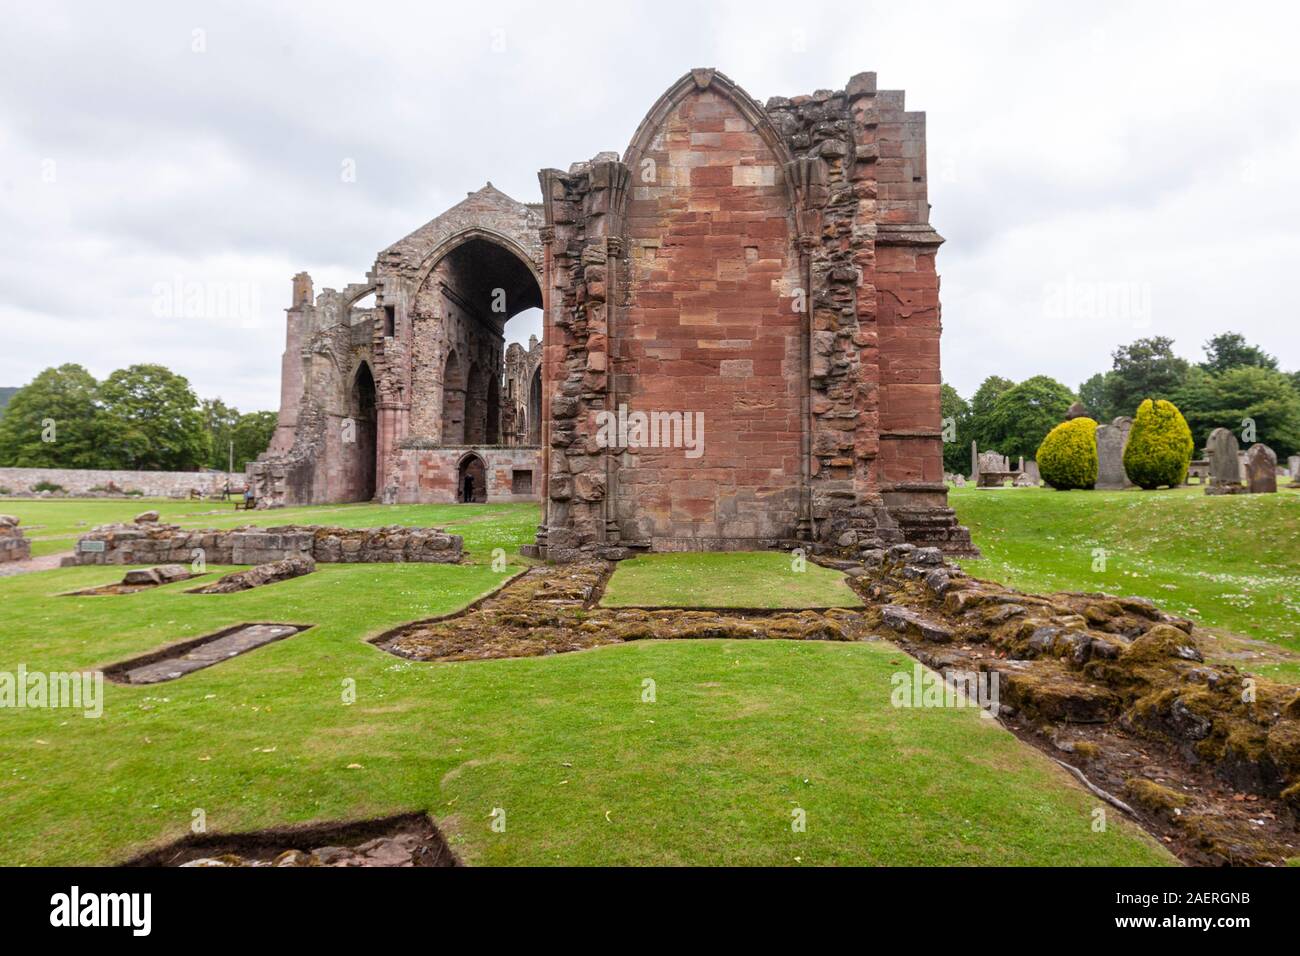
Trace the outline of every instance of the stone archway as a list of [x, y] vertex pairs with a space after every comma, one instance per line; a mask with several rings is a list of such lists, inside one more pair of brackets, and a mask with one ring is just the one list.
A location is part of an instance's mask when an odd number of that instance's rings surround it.
[[343, 442], [352, 500], [369, 501], [375, 497], [377, 462], [377, 408], [375, 379], [368, 363], [363, 361], [356, 370], [349, 396], [349, 414], [350, 426], [345, 422]]
[[456, 500], [461, 503], [481, 503], [487, 501], [486, 468], [484, 461], [478, 454], [470, 453], [461, 458], [457, 471]]

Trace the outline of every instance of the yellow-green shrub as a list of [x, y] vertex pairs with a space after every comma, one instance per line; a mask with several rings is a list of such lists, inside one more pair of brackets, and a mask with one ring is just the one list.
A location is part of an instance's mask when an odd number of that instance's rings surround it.
[[1138, 408], [1123, 456], [1124, 467], [1130, 480], [1143, 489], [1153, 489], [1162, 486], [1176, 487], [1185, 481], [1194, 446], [1194, 442], [1189, 426], [1180, 411], [1170, 401], [1146, 399]]
[[1097, 422], [1090, 418], [1080, 417], [1061, 423], [1051, 430], [1038, 448], [1036, 459], [1041, 477], [1048, 485], [1059, 490], [1092, 488], [1098, 476], [1098, 457], [1096, 443]]

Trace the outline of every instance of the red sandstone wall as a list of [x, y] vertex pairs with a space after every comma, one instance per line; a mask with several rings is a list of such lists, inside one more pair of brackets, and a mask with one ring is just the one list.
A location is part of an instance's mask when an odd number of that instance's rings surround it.
[[938, 286], [934, 252], [919, 252], [915, 248], [877, 245], [878, 332], [880, 347], [880, 443], [878, 484], [886, 489], [901, 482], [943, 482], [942, 449], [940, 437], [940, 332]]
[[[457, 499], [458, 463], [471, 449], [459, 448], [400, 449], [398, 463], [399, 485], [398, 503], [454, 503]], [[535, 448], [501, 448], [479, 447], [472, 450], [486, 462], [487, 503], [534, 502], [539, 499], [542, 473], [540, 450]], [[525, 494], [515, 494], [513, 490], [513, 473], [525, 470], [532, 473], [532, 492]]]
[[779, 162], [757, 132], [728, 99], [708, 90], [688, 95], [665, 119], [641, 158], [654, 160], [655, 182], [642, 183], [643, 166], [633, 169], [627, 228], [632, 263], [630, 301], [616, 328], [615, 401], [638, 411], [704, 411], [705, 455], [692, 461], [679, 449], [629, 449], [619, 470], [618, 513], [623, 538], [654, 542], [656, 548], [754, 546], [754, 539], [793, 537], [798, 517], [801, 441], [802, 316], [794, 312], [792, 294], [798, 283], [798, 260], [790, 239], [789, 203]]

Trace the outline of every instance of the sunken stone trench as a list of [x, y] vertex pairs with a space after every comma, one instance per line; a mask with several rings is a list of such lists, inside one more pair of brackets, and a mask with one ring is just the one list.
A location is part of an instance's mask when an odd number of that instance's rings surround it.
[[372, 820], [302, 825], [236, 834], [205, 834], [188, 836], [166, 846], [137, 855], [122, 865], [130, 867], [455, 867], [462, 865], [428, 814], [412, 813]]
[[405, 625], [377, 637], [373, 643], [396, 655], [417, 661], [456, 661], [551, 655], [641, 639], [773, 639], [851, 641], [872, 639], [862, 615], [851, 610], [835, 608], [824, 611], [733, 611], [642, 608], [606, 608], [597, 606], [612, 568], [608, 562], [592, 561], [533, 568], [495, 593], [455, 615]]
[[1147, 599], [1095, 593], [1031, 594], [969, 576], [936, 551], [901, 544], [860, 554], [865, 571], [850, 583], [869, 603], [862, 616], [929, 668], [955, 680], [971, 674], [987, 675], [999, 690], [993, 702], [1003, 726], [1078, 774], [1092, 791], [1134, 817], [1184, 861], [1204, 865], [1276, 865], [1295, 856], [1300, 839], [1300, 696], [1294, 686], [1246, 675], [1230, 664], [1206, 659], [1194, 622], [1165, 612]]
[[104, 670], [105, 677], [114, 682], [128, 684], [152, 684], [173, 680], [306, 630], [308, 626], [288, 624], [242, 624], [113, 665]]

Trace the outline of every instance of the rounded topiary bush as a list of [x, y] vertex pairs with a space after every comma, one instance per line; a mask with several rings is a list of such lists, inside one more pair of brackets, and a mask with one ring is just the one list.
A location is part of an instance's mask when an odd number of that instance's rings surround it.
[[1170, 401], [1146, 399], [1138, 408], [1124, 452], [1123, 463], [1129, 479], [1143, 489], [1152, 489], [1164, 486], [1176, 487], [1185, 481], [1194, 447], [1194, 442], [1189, 426], [1180, 411]]
[[1097, 423], [1092, 418], [1080, 417], [1059, 424], [1049, 432], [1037, 450], [1036, 459], [1042, 480], [1055, 489], [1092, 489], [1098, 474], [1098, 459], [1096, 443]]

